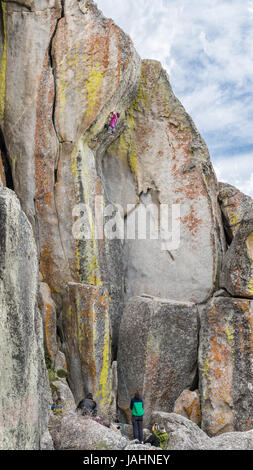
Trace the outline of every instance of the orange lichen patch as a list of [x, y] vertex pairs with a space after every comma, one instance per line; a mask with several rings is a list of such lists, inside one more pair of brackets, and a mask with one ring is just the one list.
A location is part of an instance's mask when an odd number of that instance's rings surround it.
[[241, 377], [245, 377], [245, 382], [252, 383], [252, 350], [253, 346], [252, 327], [253, 322], [251, 308], [252, 301], [241, 299], [221, 299], [213, 299], [206, 312], [209, 326], [208, 345], [204, 349], [204, 354], [201, 361], [208, 363], [207, 377], [202, 372], [202, 384], [203, 390], [206, 400], [202, 410], [205, 423], [205, 430], [209, 431], [212, 435], [222, 432], [233, 431], [242, 431], [252, 421], [250, 407], [245, 417], [242, 414], [242, 409], [244, 409], [248, 400], [252, 400], [247, 395], [247, 386], [242, 398], [238, 381]]
[[[125, 43], [126, 39], [121, 30], [110, 20], [104, 20], [102, 24], [98, 23], [96, 18], [88, 14], [83, 36], [79, 34], [78, 41], [74, 35], [73, 31], [68, 23], [61, 21], [55, 38], [57, 85], [57, 100], [59, 104], [57, 111], [57, 117], [60, 121], [60, 127], [65, 128], [63, 111], [65, 107], [73, 105], [73, 101], [80, 108], [80, 112], [77, 131], [79, 136], [85, 132], [95, 120], [102, 109], [106, 109], [106, 106], [119, 87], [123, 76], [127, 73], [130, 61], [131, 52], [131, 47], [127, 48]], [[124, 56], [122, 53], [122, 41], [124, 41]], [[74, 122], [74, 127], [78, 124]]]
[[197, 234], [200, 229], [200, 225], [202, 225], [203, 221], [203, 219], [200, 219], [195, 216], [195, 211], [196, 210], [192, 209], [188, 216], [186, 216], [181, 218], [181, 223], [187, 227], [194, 236]]
[[[178, 169], [178, 176], [180, 176], [179, 182], [181, 182], [181, 184], [175, 189], [175, 193], [180, 193], [184, 194], [187, 199], [196, 200], [198, 200], [201, 195], [206, 196], [205, 188], [203, 184], [202, 179], [198, 171], [196, 175], [189, 176], [184, 174], [182, 177], [182, 172], [180, 168], [180, 172]], [[183, 177], [183, 181], [182, 183], [182, 179]]]
[[[36, 121], [34, 157], [35, 171], [36, 197], [38, 197], [52, 190], [54, 182], [54, 162], [56, 149], [54, 140], [55, 134], [52, 119], [54, 100], [54, 81], [49, 63], [48, 51], [46, 51], [43, 63], [41, 74], [39, 78], [39, 83], [36, 104]], [[54, 30], [57, 18], [53, 9], [51, 12], [51, 22], [50, 29], [52, 35]]]
[[177, 400], [176, 401], [173, 412], [184, 416], [186, 415], [189, 419], [199, 425], [200, 425], [201, 421], [201, 419], [202, 413], [201, 415], [200, 399], [198, 391], [193, 392], [189, 390], [184, 390]]
[[[53, 193], [54, 189], [54, 163], [57, 151], [55, 131], [52, 120], [54, 101], [54, 80], [49, 63], [48, 51], [46, 50], [45, 54], [38, 86], [38, 91], [36, 99], [36, 119], [35, 140], [34, 157], [35, 179], [35, 201], [40, 231], [41, 255], [41, 270], [43, 277], [54, 291], [56, 288], [57, 280], [53, 274], [55, 263], [55, 256], [53, 242], [50, 236], [50, 224], [48, 224], [48, 218], [52, 219], [52, 214], [56, 219], [56, 213]], [[52, 8], [51, 13], [50, 33], [53, 34], [57, 19], [57, 13]]]
[[108, 291], [102, 288], [88, 285], [71, 283], [69, 286], [69, 299], [71, 310], [71, 317], [68, 313], [68, 309], [64, 312], [63, 319], [64, 330], [69, 339], [68, 341], [69, 349], [68, 354], [71, 356], [78, 356], [81, 364], [81, 371], [86, 390], [90, 390], [99, 400], [100, 404], [107, 408], [110, 391], [110, 356], [109, 305]]
[[54, 360], [54, 351], [52, 347], [52, 341], [55, 342], [56, 336], [56, 324], [54, 327], [52, 326], [53, 320], [55, 316], [55, 312], [52, 304], [48, 302], [45, 305], [45, 335], [47, 350], [52, 361]]
[[210, 385], [209, 394], [209, 398], [219, 400], [224, 403], [232, 403], [233, 375], [233, 356], [231, 346], [227, 340], [226, 326], [220, 318], [214, 301], [212, 301], [212, 306], [209, 315], [209, 325], [211, 333], [210, 338], [210, 348], [208, 358]]
[[53, 247], [49, 244], [41, 247], [41, 254], [40, 263], [41, 263], [40, 267], [43, 278], [50, 281], [50, 286], [51, 290], [56, 290], [56, 280], [52, 274], [52, 269], [54, 265], [54, 258]]
[[253, 426], [253, 419], [248, 419], [246, 423], [245, 422], [243, 431], [247, 431], [252, 430]]
[[156, 352], [152, 350], [152, 347], [148, 347], [148, 350], [146, 355], [145, 378], [145, 382], [144, 387], [142, 393], [144, 397], [145, 394], [145, 408], [152, 410], [154, 397], [156, 397], [160, 390], [156, 389], [157, 385], [155, 379], [156, 374], [160, 359], [160, 355]]

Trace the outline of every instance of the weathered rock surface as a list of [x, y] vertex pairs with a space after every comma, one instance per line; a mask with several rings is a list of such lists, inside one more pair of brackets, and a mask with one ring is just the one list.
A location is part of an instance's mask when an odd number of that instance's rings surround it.
[[226, 231], [227, 239], [231, 242], [240, 227], [241, 222], [252, 210], [252, 206], [253, 202], [251, 197], [244, 194], [233, 186], [226, 183], [219, 183], [219, 195], [218, 197], [222, 212], [223, 216], [224, 226]]
[[46, 355], [50, 362], [53, 368], [54, 368], [58, 352], [57, 335], [56, 330], [57, 324], [56, 309], [54, 301], [52, 300], [51, 293], [49, 286], [45, 282], [40, 282], [39, 288], [38, 305], [42, 314], [44, 330], [45, 345], [45, 351]]
[[224, 218], [228, 239], [232, 241], [224, 258], [221, 276], [221, 287], [225, 288], [230, 294], [236, 297], [244, 297], [253, 298], [253, 201], [250, 197], [245, 195], [231, 185], [220, 183], [220, 188], [219, 197]]
[[200, 398], [198, 390], [192, 391], [188, 390], [184, 390], [178, 398], [175, 403], [173, 412], [181, 415], [187, 418], [195, 423], [195, 424], [200, 425], [201, 423], [201, 415]]
[[151, 424], [156, 423], [164, 425], [169, 434], [169, 441], [168, 448], [171, 450], [203, 450], [207, 449], [208, 444], [211, 440], [203, 430], [201, 430], [199, 426], [188, 419], [180, 415], [173, 413], [169, 413], [157, 411], [153, 411], [151, 419]]
[[54, 390], [53, 394], [53, 398], [57, 405], [63, 406], [62, 407], [64, 413], [70, 411], [71, 411], [75, 412], [76, 408], [76, 404], [72, 393], [66, 381], [66, 379], [62, 378], [58, 378], [58, 380], [54, 380], [51, 385]]
[[0, 321], [1, 325], [0, 344], [0, 363], [1, 383], [0, 398], [1, 402], [0, 413], [0, 448], [12, 450], [27, 449], [40, 449], [42, 436], [47, 432], [47, 425], [51, 398], [47, 373], [44, 358], [42, 318], [37, 307], [38, 267], [36, 247], [31, 226], [22, 210], [15, 194], [8, 189], [0, 187]]
[[[127, 298], [145, 293], [153, 296], [183, 301], [200, 302], [209, 297], [216, 283], [223, 252], [225, 248], [220, 209], [217, 203], [218, 188], [206, 145], [198, 133], [191, 119], [173, 93], [166, 73], [157, 61], [144, 60], [142, 67], [142, 73], [138, 92], [125, 118], [126, 128], [107, 150], [103, 159], [103, 167], [106, 191], [110, 200], [123, 206], [126, 217], [126, 229], [135, 236], [134, 217], [144, 213], [143, 219], [149, 212], [149, 206], [153, 204], [155, 213], [160, 214], [163, 204], [170, 209], [164, 219], [164, 227], [154, 220], [152, 234], [147, 229], [147, 239], [144, 238], [145, 220], [138, 234], [139, 239], [127, 239], [125, 249], [126, 294]], [[175, 233], [166, 243], [164, 232], [168, 225], [169, 235], [171, 231], [171, 214], [173, 205], [180, 205], [180, 213], [176, 214], [173, 226]], [[175, 228], [177, 219], [180, 219], [180, 235]]]
[[65, 372], [67, 376], [68, 371], [67, 368], [66, 358], [64, 353], [63, 352], [58, 350], [55, 360], [54, 367], [54, 369], [56, 373], [63, 371], [65, 371]]
[[[107, 242], [95, 239], [94, 227], [91, 222], [91, 239], [87, 241], [72, 233], [73, 224], [80, 218], [80, 204], [88, 204], [94, 217], [95, 197], [103, 195], [103, 185], [96, 168], [105, 148], [117, 136], [107, 136], [104, 127], [112, 108], [124, 114], [137, 92], [140, 77], [141, 61], [129, 37], [109, 19], [105, 18], [92, 1], [49, 2], [27, 0], [27, 2], [4, 3], [1, 12], [3, 27], [0, 44], [1, 61], [0, 122], [11, 163], [15, 190], [19, 197], [23, 208], [33, 226], [40, 253], [41, 270], [43, 278], [50, 288], [59, 312], [66, 301], [65, 294], [67, 282], [79, 282], [108, 287], [111, 296], [110, 313], [113, 324], [114, 344], [116, 348], [119, 317], [118, 313], [122, 295], [121, 267], [118, 261], [121, 255], [121, 245], [119, 241]], [[96, 143], [96, 138], [102, 134], [103, 138]]]
[[208, 437], [196, 424], [184, 417], [173, 413], [154, 412], [152, 415], [152, 422], [155, 422], [164, 424], [170, 435], [168, 450], [253, 450], [253, 431], [243, 432], [236, 432], [228, 433], [212, 438]]
[[108, 291], [102, 287], [73, 283], [69, 283], [69, 304], [67, 305], [63, 315], [63, 327], [65, 343], [64, 346], [69, 368], [68, 380], [77, 403], [90, 391], [96, 400], [99, 407], [99, 413], [105, 414], [109, 413], [112, 397], [111, 354], [111, 331], [109, 313], [109, 304]]
[[3, 163], [1, 156], [1, 150], [0, 153], [0, 184], [1, 182], [4, 187], [6, 184], [5, 175]]
[[247, 299], [224, 298], [220, 297], [211, 300], [203, 309], [201, 315], [201, 321], [199, 355], [200, 386], [202, 418], [202, 429], [212, 436], [226, 432], [235, 431], [246, 431], [253, 428], [253, 328], [253, 302]]
[[[106, 449], [119, 450], [146, 450], [157, 449], [148, 445], [141, 445], [129, 440], [122, 436], [120, 432], [116, 432], [103, 426], [91, 419], [86, 417], [81, 417], [77, 415], [67, 414], [62, 419], [54, 416], [51, 422], [50, 431], [52, 435], [56, 450], [102, 450]], [[212, 438], [208, 437], [206, 433], [199, 428], [196, 424], [184, 417], [173, 413], [157, 412], [152, 413], [152, 422], [163, 423], [170, 434], [168, 450], [253, 450], [253, 431], [228, 433]]]
[[[54, 419], [54, 423], [52, 423], [50, 431], [54, 442], [55, 448], [59, 450], [123, 450], [128, 447], [128, 449], [132, 448], [131, 441], [122, 436], [121, 433], [112, 430], [98, 423], [90, 418], [81, 416], [68, 414], [61, 419]], [[148, 449], [148, 446], [141, 446], [140, 449]]]
[[[133, 429], [133, 428], [132, 424], [120, 423], [112, 423], [110, 426], [110, 428], [119, 432], [125, 437], [131, 440], [134, 440]], [[144, 441], [151, 435], [151, 431], [147, 428], [143, 428], [143, 437]]]
[[[166, 73], [158, 62], [140, 59], [129, 37], [109, 19], [105, 18], [92, 0], [18, 0], [14, 2], [7, 0], [0, 5], [0, 185], [13, 186], [32, 226], [40, 259], [41, 278], [39, 304], [44, 320], [44, 341], [50, 365], [51, 382], [68, 411], [89, 391], [94, 394], [102, 414], [114, 414], [117, 394], [121, 411], [128, 417], [130, 397], [138, 387], [145, 401], [145, 420], [149, 423], [152, 410], [172, 411], [178, 398], [176, 409], [198, 422], [198, 409], [191, 400], [186, 403], [180, 394], [186, 389], [194, 390], [196, 383], [199, 323], [196, 304], [208, 301], [216, 290], [217, 296], [202, 310], [201, 343], [199, 354], [201, 384], [202, 426], [211, 435], [231, 430], [246, 430], [252, 428], [252, 306], [250, 300], [223, 298], [224, 291], [235, 297], [253, 298], [253, 219], [252, 200], [227, 184], [218, 186], [206, 146], [191, 119], [173, 93]], [[0, 297], [3, 326], [0, 340], [3, 350], [2, 358], [4, 405], [0, 414], [0, 426], [7, 426], [2, 448], [51, 448], [46, 428], [48, 403], [50, 398], [42, 348], [41, 314], [36, 310], [38, 270], [35, 247], [29, 225], [15, 198], [0, 189], [0, 209], [10, 217], [11, 224], [1, 214], [0, 229], [9, 236], [0, 238]], [[101, 428], [94, 428], [94, 438], [88, 436], [84, 422], [71, 415], [60, 422], [63, 444], [56, 439], [58, 448], [81, 448], [86, 437], [88, 448], [96, 446], [102, 436]], [[175, 448], [211, 445], [208, 437], [195, 427], [196, 443], [191, 430], [176, 429], [173, 435]], [[116, 133], [110, 136], [105, 127], [112, 109], [121, 113]], [[116, 448], [136, 448], [134, 444], [108, 436], [100, 445]], [[116, 209], [121, 213], [121, 239], [117, 239], [118, 231], [110, 238], [105, 236], [107, 228], [114, 228]], [[250, 446], [250, 433], [248, 438], [236, 437], [235, 446]], [[218, 191], [229, 247], [227, 251], [220, 209], [217, 199]], [[29, 410], [24, 422], [16, 423], [25, 405]], [[14, 332], [17, 339], [7, 351], [7, 343]], [[169, 207], [164, 227], [161, 223], [162, 211]], [[7, 255], [14, 260], [12, 264], [1, 264]], [[58, 377], [67, 375], [74, 399], [64, 379]], [[14, 414], [10, 411], [17, 396], [19, 400]], [[231, 446], [229, 435], [220, 445]], [[150, 221], [153, 227], [146, 232], [147, 240], [143, 232]], [[171, 238], [166, 240], [165, 231], [173, 232]], [[117, 358], [118, 390], [115, 370]], [[9, 322], [10, 308], [13, 313]]]
[[196, 305], [189, 303], [183, 303], [155, 298], [135, 297], [129, 301], [124, 311], [120, 329], [118, 359], [118, 406], [129, 418], [129, 408], [130, 400], [137, 388], [144, 400], [145, 408], [144, 422], [149, 423], [151, 412], [156, 409], [167, 411], [172, 411], [176, 400], [183, 390], [192, 386], [196, 375], [197, 367], [198, 327], [198, 319]]

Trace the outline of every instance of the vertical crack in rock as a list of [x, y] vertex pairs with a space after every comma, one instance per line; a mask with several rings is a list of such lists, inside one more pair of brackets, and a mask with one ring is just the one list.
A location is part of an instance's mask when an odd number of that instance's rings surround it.
[[[57, 128], [55, 117], [56, 107], [56, 95], [57, 91], [56, 80], [56, 74], [54, 61], [53, 50], [52, 51], [53, 46], [53, 42], [56, 35], [59, 23], [64, 17], [65, 13], [65, 9], [64, 0], [61, 0], [61, 13], [60, 17], [56, 21], [55, 27], [50, 40], [48, 49], [49, 61], [53, 77], [54, 85], [54, 97], [52, 113], [52, 122], [57, 140], [61, 144], [58, 133]], [[63, 254], [66, 262], [68, 266], [70, 272], [69, 262], [64, 248], [64, 244], [62, 239], [59, 219], [59, 215], [57, 207], [57, 203], [56, 199], [55, 190], [58, 179], [58, 174], [59, 152], [59, 148], [58, 150], [55, 163], [54, 174], [54, 188], [53, 192], [54, 202], [58, 228], [59, 236]]]
[[0, 152], [2, 160], [5, 177], [6, 185], [9, 189], [14, 190], [14, 185], [13, 181], [12, 172], [10, 161], [7, 150], [3, 133], [1, 127], [0, 128]]
[[53, 43], [58, 27], [60, 21], [64, 16], [64, 0], [62, 0], [61, 3], [61, 14], [60, 18], [57, 19], [55, 27], [52, 36], [50, 40], [48, 51], [49, 57], [49, 61], [53, 76], [54, 80], [54, 99], [52, 115], [52, 122], [54, 127], [55, 133], [59, 142], [60, 142], [57, 130], [57, 128], [55, 120], [56, 100], [56, 75], [55, 71], [54, 60], [52, 50]]

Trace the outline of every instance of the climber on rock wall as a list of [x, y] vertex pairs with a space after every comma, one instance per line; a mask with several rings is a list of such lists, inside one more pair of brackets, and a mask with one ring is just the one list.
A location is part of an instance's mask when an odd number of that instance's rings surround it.
[[110, 115], [110, 119], [108, 131], [110, 133], [114, 133], [116, 129], [116, 125], [119, 117], [120, 117], [120, 115], [119, 113], [111, 112]]

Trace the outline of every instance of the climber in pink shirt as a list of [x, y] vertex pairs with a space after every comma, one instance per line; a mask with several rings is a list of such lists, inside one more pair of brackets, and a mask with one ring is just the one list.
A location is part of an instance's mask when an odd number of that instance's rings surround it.
[[110, 119], [108, 131], [110, 133], [114, 133], [116, 128], [117, 121], [120, 115], [119, 113], [112, 112], [110, 115]]

